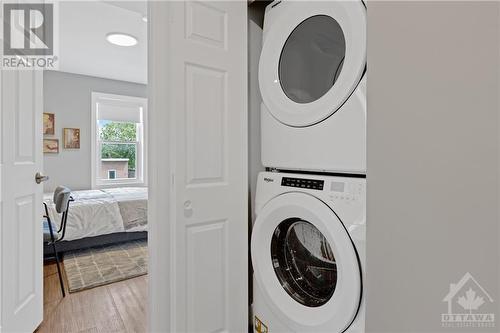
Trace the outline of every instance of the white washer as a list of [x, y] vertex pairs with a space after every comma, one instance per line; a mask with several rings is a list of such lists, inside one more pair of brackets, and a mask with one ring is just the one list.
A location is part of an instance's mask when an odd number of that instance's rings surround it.
[[263, 45], [259, 66], [259, 84], [263, 101], [261, 105], [262, 161], [264, 166], [284, 170], [304, 170], [364, 174], [366, 170], [366, 74], [366, 8], [362, 0], [346, 1], [283, 1], [275, 1], [266, 7], [264, 26]]
[[256, 220], [253, 227], [251, 242], [251, 254], [254, 273], [253, 310], [254, 332], [302, 332], [355, 333], [364, 332], [365, 319], [363, 289], [365, 258], [365, 178], [321, 176], [306, 174], [295, 174], [268, 172], [259, 174], [256, 197]]

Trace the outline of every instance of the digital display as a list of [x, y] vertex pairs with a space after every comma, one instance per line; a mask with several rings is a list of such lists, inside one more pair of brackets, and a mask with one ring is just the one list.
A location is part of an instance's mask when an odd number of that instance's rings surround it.
[[345, 183], [341, 182], [332, 182], [331, 185], [331, 191], [340, 192], [344, 192]]
[[319, 190], [323, 190], [324, 185], [324, 181], [322, 180], [308, 179], [297, 178], [283, 177], [282, 179], [281, 186], [295, 187], [309, 189]]

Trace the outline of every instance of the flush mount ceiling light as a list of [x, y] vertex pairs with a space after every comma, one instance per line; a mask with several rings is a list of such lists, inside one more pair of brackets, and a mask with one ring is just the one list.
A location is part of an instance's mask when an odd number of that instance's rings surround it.
[[134, 36], [122, 33], [110, 33], [106, 36], [106, 40], [112, 44], [120, 46], [124, 46], [127, 47], [136, 45], [138, 42], [137, 38], [134, 37]]

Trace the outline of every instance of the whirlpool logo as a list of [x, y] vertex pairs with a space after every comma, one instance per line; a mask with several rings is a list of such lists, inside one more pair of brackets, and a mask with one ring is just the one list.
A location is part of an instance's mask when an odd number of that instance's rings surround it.
[[265, 182], [270, 183], [270, 182], [274, 182], [274, 179], [266, 177], [264, 179]]

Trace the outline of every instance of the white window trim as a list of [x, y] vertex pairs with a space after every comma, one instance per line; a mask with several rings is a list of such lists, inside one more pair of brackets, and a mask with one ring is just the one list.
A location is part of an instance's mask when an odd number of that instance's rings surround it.
[[[148, 102], [146, 98], [130, 96], [111, 94], [96, 92], [92, 92], [91, 97], [92, 110], [91, 111], [91, 183], [92, 189], [96, 189], [109, 187], [130, 186], [147, 186], [147, 163], [148, 137], [147, 133], [148, 125], [148, 111], [147, 113]], [[137, 155], [143, 158], [136, 158], [137, 163], [136, 170], [136, 179], [120, 179], [108, 180], [98, 179], [100, 168], [100, 149], [97, 137], [98, 131], [97, 104], [104, 99], [108, 104], [114, 101], [121, 104], [128, 102], [141, 105], [143, 112], [143, 125], [138, 134], [142, 139], [142, 147], [138, 144]]]

